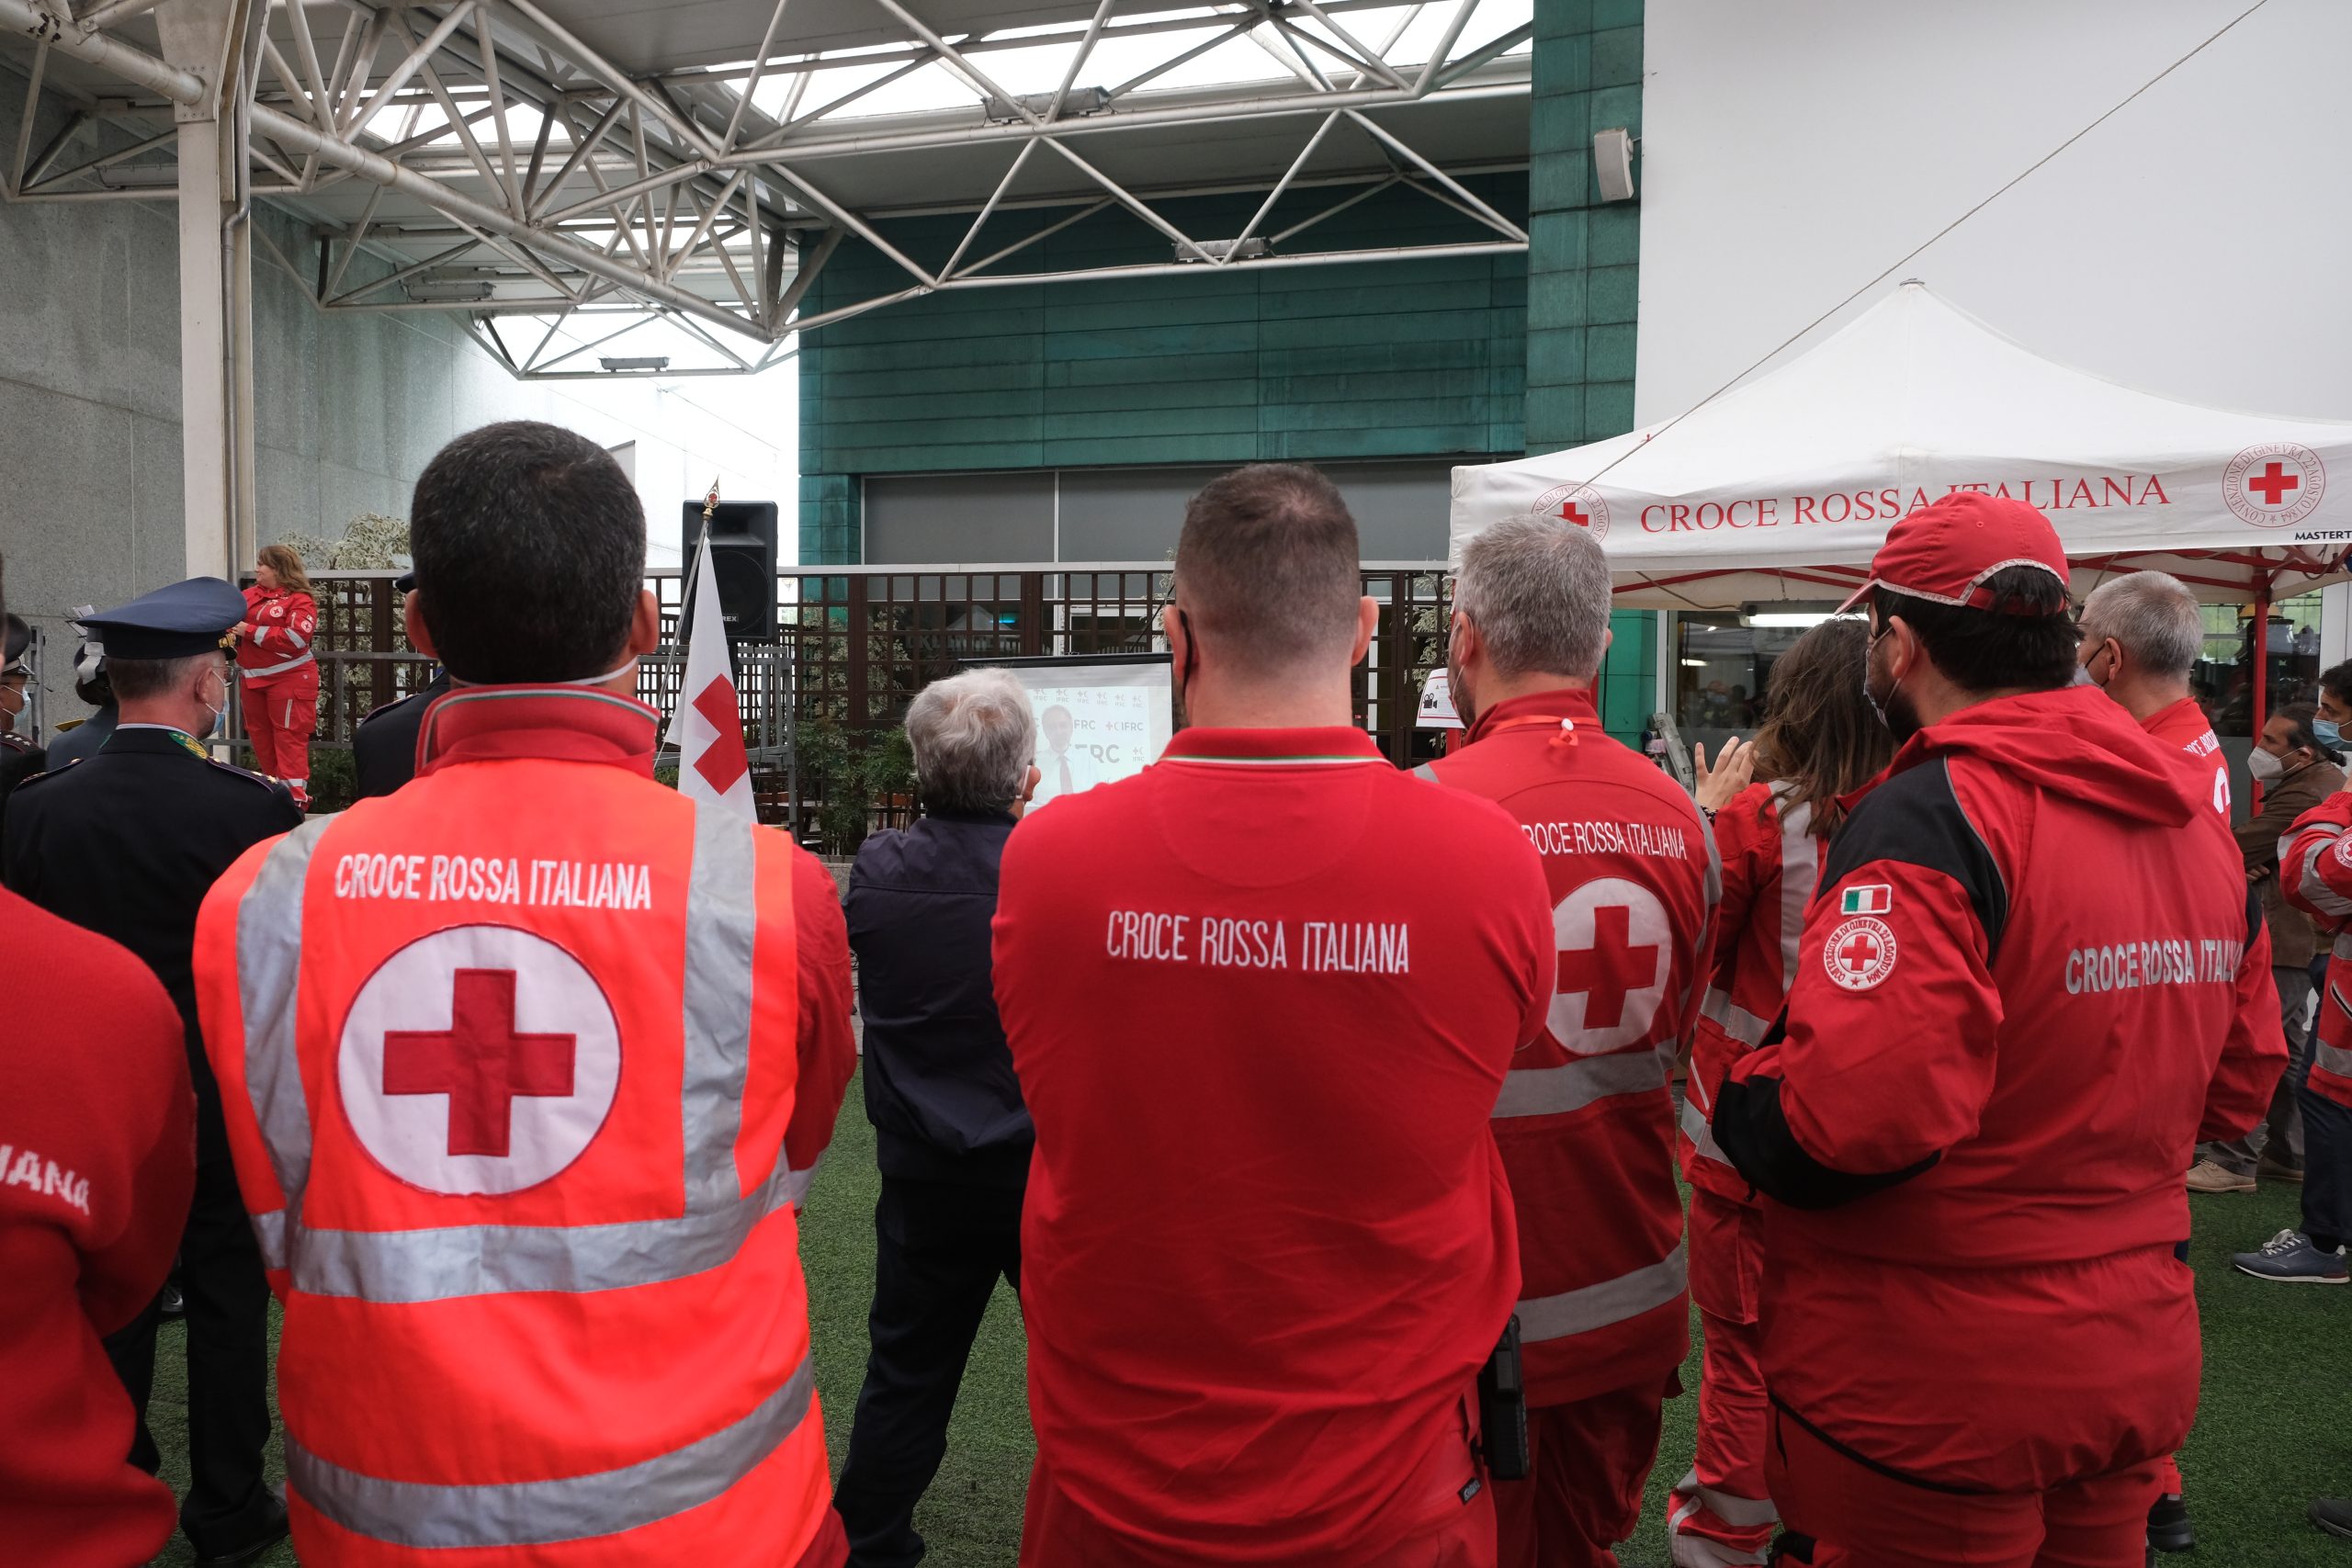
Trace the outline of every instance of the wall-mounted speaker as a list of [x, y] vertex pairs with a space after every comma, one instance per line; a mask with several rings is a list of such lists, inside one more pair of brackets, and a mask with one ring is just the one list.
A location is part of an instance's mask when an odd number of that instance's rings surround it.
[[[721, 611], [731, 641], [773, 641], [777, 635], [778, 506], [774, 502], [721, 502], [711, 515], [709, 539]], [[702, 502], [687, 501], [682, 505], [682, 561], [687, 574], [689, 596], [704, 520]]]

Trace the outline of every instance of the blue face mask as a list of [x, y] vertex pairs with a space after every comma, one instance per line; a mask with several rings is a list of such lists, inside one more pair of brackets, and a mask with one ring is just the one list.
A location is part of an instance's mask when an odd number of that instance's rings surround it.
[[2334, 721], [2324, 718], [2314, 719], [2312, 728], [2313, 735], [2321, 744], [2333, 750], [2343, 750], [2339, 726]]

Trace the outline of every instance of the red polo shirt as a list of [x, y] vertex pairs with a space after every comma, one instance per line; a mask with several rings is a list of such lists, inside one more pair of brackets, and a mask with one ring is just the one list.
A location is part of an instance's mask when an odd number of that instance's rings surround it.
[[[1038, 1458], [1035, 1480], [1138, 1562], [1360, 1563], [1460, 1514], [1470, 1481], [1464, 1407], [1519, 1291], [1512, 1207], [1488, 1121], [1517, 1045], [1541, 1032], [1550, 998], [1554, 948], [1542, 865], [1513, 822], [1494, 805], [1397, 773], [1360, 730], [1185, 730], [1157, 766], [1025, 818], [1005, 849], [994, 935], [996, 996], [1037, 1137], [1023, 1216], [1023, 1293]], [[1056, 1543], [1029, 1541], [1023, 1561], [1048, 1562]]]

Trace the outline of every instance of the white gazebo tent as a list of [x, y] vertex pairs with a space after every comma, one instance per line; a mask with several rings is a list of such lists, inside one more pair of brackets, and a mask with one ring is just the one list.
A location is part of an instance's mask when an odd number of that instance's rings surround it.
[[[2148, 569], [2171, 572], [2210, 602], [2255, 604], [2260, 620], [2272, 601], [2344, 578], [2352, 537], [2352, 423], [2256, 415], [2198, 406], [2135, 390], [2039, 356], [1910, 281], [1812, 350], [1673, 421], [1555, 454], [1454, 469], [1450, 555], [1495, 521], [1532, 513], [1592, 528], [1611, 559], [1620, 607], [1727, 610], [1841, 599], [1867, 577], [1867, 564], [1894, 520], [1959, 487], [2028, 500], [2050, 517], [2071, 559], [2077, 599], [2108, 576]], [[2264, 682], [2254, 682], [2257, 729]]]

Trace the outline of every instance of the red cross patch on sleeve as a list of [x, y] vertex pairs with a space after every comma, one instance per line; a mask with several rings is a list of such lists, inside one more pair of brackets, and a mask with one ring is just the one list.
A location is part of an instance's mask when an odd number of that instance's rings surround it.
[[1897, 944], [1894, 933], [1884, 922], [1868, 916], [1848, 919], [1833, 930], [1823, 947], [1823, 962], [1829, 976], [1840, 987], [1860, 992], [1876, 987], [1891, 975], [1896, 964]]

